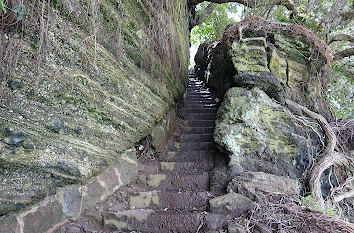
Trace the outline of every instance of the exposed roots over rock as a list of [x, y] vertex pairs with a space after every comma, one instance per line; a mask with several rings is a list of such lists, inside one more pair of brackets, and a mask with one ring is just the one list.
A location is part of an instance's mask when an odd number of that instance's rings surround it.
[[[304, 40], [310, 43], [314, 49], [312, 51], [313, 55], [309, 58], [314, 60], [318, 58], [318, 53], [319, 53], [326, 58], [326, 65], [330, 65], [334, 57], [331, 54], [331, 50], [327, 44], [323, 41], [318, 38], [314, 32], [307, 28], [298, 25], [292, 24], [279, 23], [266, 20], [260, 17], [252, 16], [254, 17], [249, 17], [239, 23], [233, 24], [227, 28], [223, 36], [223, 41], [227, 43], [231, 40], [237, 38], [241, 41], [246, 41], [251, 39], [242, 38], [242, 32], [247, 29], [254, 31], [260, 31], [264, 33], [265, 39], [270, 34], [279, 33], [290, 34], [290, 36]], [[262, 36], [257, 38], [252, 38], [252, 40], [260, 40], [264, 42], [265, 40]]]
[[281, 194], [273, 194], [268, 196], [269, 202], [261, 206], [257, 204], [248, 216], [242, 216], [233, 220], [235, 224], [240, 225], [248, 231], [246, 232], [254, 232], [258, 230], [258, 232], [291, 232], [298, 233], [296, 232], [307, 233], [320, 232], [343, 233], [350, 233], [354, 231], [354, 224], [353, 224], [311, 209], [305, 206], [299, 206], [295, 200]]
[[307, 180], [310, 191], [312, 195], [320, 204], [324, 208], [328, 207], [341, 201], [346, 198], [354, 196], [354, 189], [352, 185], [353, 179], [352, 175], [347, 177], [346, 181], [341, 184], [335, 188], [332, 187], [329, 198], [325, 201], [323, 198], [320, 179], [325, 170], [326, 170], [332, 166], [340, 165], [345, 167], [349, 172], [352, 172], [353, 164], [353, 158], [348, 157], [344, 152], [338, 152], [338, 140], [336, 135], [333, 129], [327, 121], [323, 116], [314, 112], [310, 110], [306, 107], [289, 100], [290, 102], [298, 108], [301, 109], [304, 114], [318, 121], [325, 134], [326, 138], [326, 145], [321, 157], [317, 159], [309, 169], [305, 175], [305, 180]]

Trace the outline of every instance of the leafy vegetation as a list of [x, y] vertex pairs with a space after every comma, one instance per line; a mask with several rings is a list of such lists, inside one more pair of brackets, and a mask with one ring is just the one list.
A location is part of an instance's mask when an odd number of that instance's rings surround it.
[[0, 0], [0, 10], [4, 12], [5, 14], [7, 12], [5, 2], [4, 4], [3, 0]]
[[[237, 21], [230, 16], [235, 13], [236, 8], [234, 3], [226, 3], [224, 4], [218, 4], [208, 18], [203, 22], [199, 25], [195, 26], [192, 30], [191, 35], [191, 40], [192, 44], [197, 45], [206, 40], [211, 40], [220, 39], [225, 29], [228, 24], [234, 23]], [[206, 13], [206, 9], [209, 4], [208, 2], [204, 2], [197, 6], [197, 17]]]
[[337, 217], [339, 217], [338, 211], [335, 207], [331, 207], [324, 209], [323, 209], [318, 201], [316, 201], [316, 199], [310, 195], [307, 196], [303, 198], [299, 201], [301, 206], [306, 206], [306, 207], [311, 209], [317, 211], [324, 213], [330, 216]]
[[[240, 5], [231, 1], [229, 3], [219, 4], [205, 21], [194, 27], [191, 34], [191, 39], [192, 45], [197, 46], [203, 41], [219, 39], [227, 25], [236, 21], [234, 17], [236, 13], [242, 11], [241, 20], [248, 16], [259, 16], [279, 22], [300, 24], [316, 32], [318, 36], [330, 45], [335, 59], [329, 71], [330, 73], [328, 82], [327, 99], [329, 106], [337, 118], [346, 119], [354, 118], [353, 102], [354, 90], [353, 84], [354, 80], [353, 67], [353, 63], [351, 59], [353, 43], [353, 21], [349, 21], [353, 16], [352, 12], [354, 7], [353, 0], [323, 0], [319, 1], [313, 0], [295, 0], [293, 4], [296, 8], [296, 12], [282, 5], [271, 4], [272, 0], [265, 0], [257, 2], [257, 6], [240, 8]], [[197, 17], [206, 13], [210, 2], [203, 2], [196, 6], [196, 13]], [[345, 49], [348, 53], [343, 53]]]

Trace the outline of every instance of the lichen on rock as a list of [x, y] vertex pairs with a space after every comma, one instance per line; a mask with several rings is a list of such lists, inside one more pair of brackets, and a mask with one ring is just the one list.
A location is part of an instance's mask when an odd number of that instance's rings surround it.
[[[230, 161], [230, 166], [237, 168], [241, 165], [244, 169], [252, 171], [260, 171], [283, 176], [288, 176], [292, 178], [299, 178], [313, 156], [317, 155], [321, 149], [321, 141], [323, 136], [319, 127], [314, 120], [308, 119], [309, 125], [307, 126], [300, 125], [289, 111], [278, 103], [273, 100], [263, 91], [256, 87], [250, 90], [235, 87], [228, 90], [218, 111], [214, 138], [217, 143], [229, 153]], [[321, 134], [321, 138], [317, 137]]]
[[[40, 3], [46, 8], [44, 19], [38, 18], [40, 14], [34, 13], [25, 18], [25, 23], [32, 26], [22, 34], [12, 27], [4, 28], [5, 35], [0, 37], [1, 46], [8, 49], [9, 57], [15, 57], [16, 62], [11, 60], [4, 60], [12, 69], [2, 69], [1, 77], [9, 77], [11, 97], [0, 110], [0, 164], [2, 188], [0, 190], [0, 216], [9, 213], [37, 202], [49, 193], [55, 192], [56, 188], [70, 184], [85, 183], [89, 179], [97, 175], [119, 158], [120, 153], [134, 146], [136, 142], [150, 134], [153, 127], [162, 120], [178, 98], [182, 95], [187, 81], [188, 33], [187, 1], [167, 1], [168, 7], [161, 6], [153, 1], [110, 1], [69, 0], [71, 1], [53, 1], [48, 7], [47, 2]], [[43, 7], [30, 0], [28, 12], [35, 12]], [[13, 135], [8, 134], [7, 129], [11, 129]], [[43, 35], [39, 33], [42, 27]]]

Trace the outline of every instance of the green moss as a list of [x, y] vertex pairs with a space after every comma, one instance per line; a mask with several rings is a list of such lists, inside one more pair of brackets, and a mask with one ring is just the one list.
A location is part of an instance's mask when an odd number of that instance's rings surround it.
[[106, 125], [110, 125], [114, 128], [119, 131], [124, 131], [125, 127], [122, 125], [116, 122], [112, 119], [109, 117], [108, 117], [106, 113], [101, 111], [94, 108], [92, 108], [88, 107], [87, 110], [90, 117], [96, 120], [100, 123]]

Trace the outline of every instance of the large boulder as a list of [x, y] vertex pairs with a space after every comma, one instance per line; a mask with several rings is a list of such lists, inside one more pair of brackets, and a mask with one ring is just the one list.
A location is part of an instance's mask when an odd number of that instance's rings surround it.
[[236, 170], [244, 169], [252, 171], [259, 171], [294, 178], [299, 178], [311, 159], [319, 153], [322, 147], [321, 143], [323, 135], [316, 121], [310, 119], [305, 117], [298, 119], [287, 109], [268, 96], [265, 92], [256, 87], [250, 90], [243, 88], [236, 87], [228, 90], [218, 111], [214, 136], [215, 141], [229, 154], [229, 165]]

